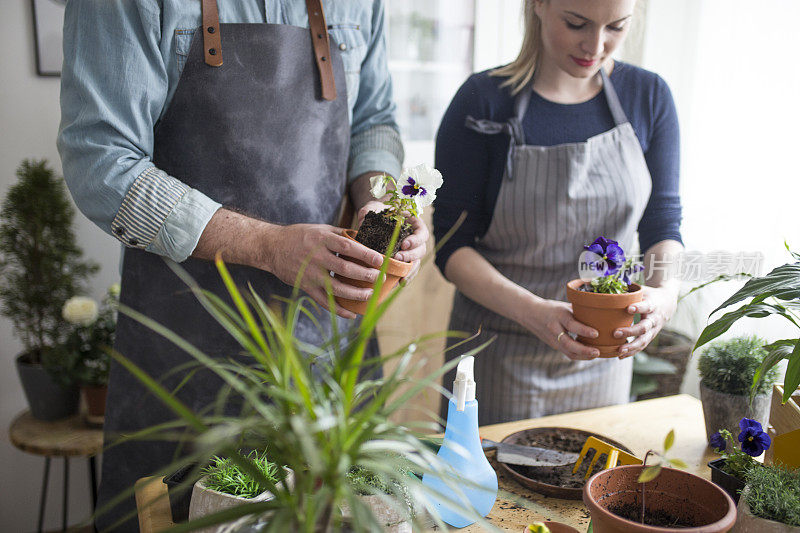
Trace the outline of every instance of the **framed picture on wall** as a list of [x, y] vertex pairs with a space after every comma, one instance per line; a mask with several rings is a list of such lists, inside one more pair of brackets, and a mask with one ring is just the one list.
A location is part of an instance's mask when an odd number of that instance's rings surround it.
[[63, 57], [62, 44], [62, 35], [64, 15], [66, 0], [32, 0], [37, 73], [41, 76], [60, 76]]

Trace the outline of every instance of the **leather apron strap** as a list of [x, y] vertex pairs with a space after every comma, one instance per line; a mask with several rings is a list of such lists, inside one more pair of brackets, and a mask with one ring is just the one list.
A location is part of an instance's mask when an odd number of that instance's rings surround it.
[[[306, 0], [310, 32], [317, 66], [320, 76], [322, 99], [331, 101], [336, 99], [337, 94], [330, 53], [330, 42], [323, 8], [320, 0]], [[213, 67], [220, 67], [223, 62], [217, 0], [202, 0], [202, 23], [205, 63]]]

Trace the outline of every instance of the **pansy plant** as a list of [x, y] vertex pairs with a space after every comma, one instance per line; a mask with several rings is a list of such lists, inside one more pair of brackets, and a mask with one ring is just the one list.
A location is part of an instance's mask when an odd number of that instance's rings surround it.
[[609, 294], [620, 294], [628, 292], [628, 286], [632, 283], [632, 279], [635, 274], [643, 270], [643, 266], [635, 262], [634, 258], [627, 258], [624, 251], [617, 241], [600, 236], [591, 245], [584, 245], [584, 253], [582, 257], [582, 265], [585, 264], [596, 276], [588, 283], [591, 287], [591, 292]]
[[[766, 451], [771, 446], [771, 439], [758, 421], [747, 418], [742, 418], [739, 423], [740, 431], [738, 435], [739, 448], [737, 448], [732, 435], [728, 430], [722, 429], [710, 436], [709, 442], [716, 452], [721, 454], [726, 463], [723, 471], [740, 479], [744, 479], [746, 472], [758, 463], [754, 459]], [[732, 445], [728, 451], [728, 443]]]
[[423, 208], [432, 204], [436, 197], [436, 192], [443, 183], [442, 175], [439, 171], [425, 164], [421, 164], [414, 167], [403, 169], [400, 180], [395, 180], [392, 176], [384, 175], [373, 176], [370, 180], [372, 196], [381, 200], [388, 192], [389, 198], [382, 201], [389, 207], [388, 212], [395, 220], [403, 222], [405, 212], [417, 217], [422, 216]]

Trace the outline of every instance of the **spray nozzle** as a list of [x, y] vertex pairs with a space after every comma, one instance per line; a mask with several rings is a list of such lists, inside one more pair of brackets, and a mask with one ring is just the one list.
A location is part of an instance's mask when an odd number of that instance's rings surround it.
[[453, 385], [453, 392], [458, 411], [464, 411], [466, 402], [475, 400], [474, 361], [474, 356], [463, 356], [457, 367], [456, 378]]

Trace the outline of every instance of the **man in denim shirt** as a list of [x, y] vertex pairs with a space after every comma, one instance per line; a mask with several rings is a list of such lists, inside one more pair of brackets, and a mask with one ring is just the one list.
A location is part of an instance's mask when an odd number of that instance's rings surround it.
[[[383, 0], [329, 0], [322, 11], [315, 0], [69, 0], [65, 17], [59, 145], [65, 178], [79, 208], [90, 219], [125, 245], [121, 302], [152, 317], [213, 356], [225, 357], [240, 351], [209, 318], [161, 258], [177, 261], [204, 287], [219, 293], [225, 292], [209, 259], [221, 253], [240, 285], [252, 284], [261, 296], [287, 296], [304, 261], [311, 260], [300, 287], [326, 308], [325, 282], [331, 282], [334, 294], [357, 300], [368, 300], [372, 290], [348, 286], [329, 276], [329, 271], [370, 282], [376, 279], [383, 256], [341, 236], [334, 226], [343, 195], [347, 194], [361, 216], [380, 207], [369, 195], [369, 177], [382, 173], [399, 176], [403, 151], [396, 125], [386, 55]], [[100, 496], [101, 505], [171, 460], [174, 447], [163, 443], [129, 443], [111, 448], [104, 456]], [[163, 408], [120, 367], [112, 365], [106, 421], [108, 436], [135, 431], [168, 420]], [[155, 377], [162, 377], [189, 357], [124, 315], [120, 317], [115, 348]], [[197, 375], [180, 391], [181, 400], [197, 410], [212, 400], [220, 383]], [[418, 264], [429, 234], [421, 220], [409, 219], [415, 229], [396, 258]], [[134, 509], [132, 497], [97, 522], [116, 531], [136, 530], [135, 520], [113, 525]], [[299, 326], [298, 336], [310, 344], [323, 342], [308, 324]], [[354, 318], [350, 312], [337, 307], [339, 317]], [[356, 257], [372, 268], [362, 266], [347, 259]]]

